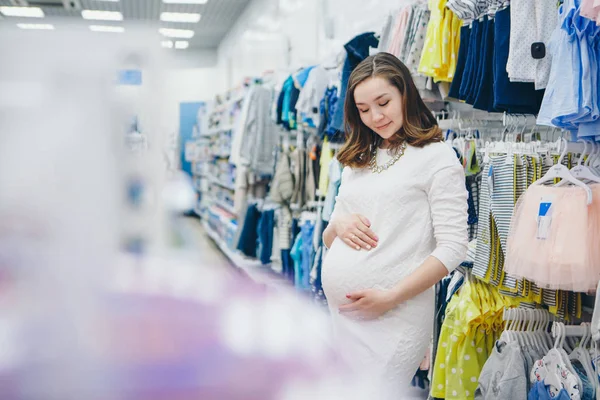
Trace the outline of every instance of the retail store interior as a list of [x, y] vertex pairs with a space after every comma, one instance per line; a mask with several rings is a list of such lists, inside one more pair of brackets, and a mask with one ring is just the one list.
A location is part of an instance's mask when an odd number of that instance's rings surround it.
[[0, 400], [411, 400], [424, 399], [472, 400], [600, 399], [600, 144], [600, 0], [0, 0], [0, 231]]

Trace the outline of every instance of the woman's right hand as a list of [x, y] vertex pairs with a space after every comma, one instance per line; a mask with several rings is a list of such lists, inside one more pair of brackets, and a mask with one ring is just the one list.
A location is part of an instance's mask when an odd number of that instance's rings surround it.
[[335, 233], [343, 242], [357, 250], [363, 249], [370, 250], [378, 245], [378, 238], [370, 228], [371, 224], [367, 218], [358, 214], [351, 214], [349, 215], [341, 215], [333, 221]]

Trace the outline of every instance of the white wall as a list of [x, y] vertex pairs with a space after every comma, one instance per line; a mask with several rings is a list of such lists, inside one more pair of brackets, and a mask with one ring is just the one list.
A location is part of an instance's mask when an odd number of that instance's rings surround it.
[[177, 51], [165, 62], [163, 75], [164, 85], [164, 98], [160, 101], [163, 114], [163, 120], [166, 125], [164, 129], [169, 133], [179, 132], [179, 105], [183, 102], [198, 102], [202, 101], [209, 102], [213, 100], [216, 94], [223, 92], [226, 88], [225, 83], [225, 75], [217, 69], [217, 50], [209, 51]]
[[212, 101], [215, 95], [225, 90], [217, 77], [221, 76], [214, 67], [212, 68], [199, 68], [179, 69], [166, 71], [165, 78], [165, 92], [164, 107], [165, 119], [169, 132], [178, 131], [179, 123], [179, 103], [186, 102]]
[[246, 77], [261, 75], [264, 70], [289, 70], [291, 65], [304, 65], [312, 63], [317, 59], [319, 42], [318, 27], [321, 22], [318, 11], [321, 7], [322, 0], [303, 0], [299, 2], [295, 0], [253, 0], [221, 43], [218, 50], [218, 62], [221, 71], [225, 71], [226, 82], [229, 87], [234, 87]]
[[[221, 43], [218, 50], [219, 73], [223, 74], [226, 87], [232, 87], [240, 83], [244, 77], [260, 75], [263, 71], [271, 69], [283, 71], [288, 73], [302, 66], [322, 62], [325, 58], [343, 50], [343, 44], [359, 33], [370, 31], [379, 32], [388, 13], [416, 0], [253, 0], [232, 29]], [[262, 23], [261, 19], [273, 20], [271, 25]]]
[[165, 61], [165, 66], [171, 69], [192, 68], [212, 68], [216, 67], [218, 60], [218, 56], [217, 49], [207, 50], [197, 50], [187, 49], [185, 50], [168, 50], [166, 54], [170, 55]]

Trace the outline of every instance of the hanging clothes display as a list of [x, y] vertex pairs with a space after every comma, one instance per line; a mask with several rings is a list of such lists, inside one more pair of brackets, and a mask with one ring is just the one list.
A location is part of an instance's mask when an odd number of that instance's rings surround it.
[[314, 66], [300, 69], [297, 73], [293, 74], [286, 79], [277, 100], [276, 116], [276, 123], [283, 126], [285, 129], [292, 130], [297, 129], [297, 104], [301, 91], [308, 79], [310, 73]]
[[241, 126], [239, 130], [236, 134], [242, 136], [239, 157], [239, 164], [248, 166], [250, 171], [259, 176], [273, 174], [274, 152], [277, 141], [273, 122], [269, 118], [269, 113], [271, 102], [271, 91], [264, 87], [258, 85], [249, 97], [248, 101], [249, 107], [246, 115], [246, 119], [241, 122]]
[[335, 205], [337, 194], [338, 194], [342, 176], [342, 167], [338, 160], [334, 157], [329, 165], [329, 183], [325, 200], [323, 214], [323, 218], [325, 221], [329, 221]]
[[598, 25], [600, 25], [600, 3], [596, 0], [581, 0], [581, 5], [580, 12], [581, 16], [588, 18], [594, 22]]
[[[544, 94], [544, 90], [536, 90], [535, 83], [511, 82], [507, 72], [507, 64], [510, 50], [511, 18], [510, 6], [500, 9], [498, 4], [483, 4], [469, 0], [456, 0], [447, 4], [449, 9], [471, 22], [460, 29], [460, 44], [454, 77], [451, 84], [449, 94], [451, 98], [463, 100], [478, 109], [492, 112], [525, 113], [537, 114]], [[474, 3], [478, 3], [478, 7], [471, 7]]]
[[[479, 200], [479, 190], [481, 179], [481, 169], [479, 159], [476, 151], [477, 147], [472, 131], [466, 135], [458, 135], [450, 129], [444, 136], [448, 144], [452, 146], [465, 170], [466, 181], [465, 183], [468, 194], [467, 205], [468, 203], [468, 209], [469, 241], [474, 240], [477, 235]], [[475, 136], [479, 136], [479, 132], [475, 132]]]
[[544, 304], [556, 315], [563, 317], [567, 315], [580, 316], [580, 294], [573, 295], [550, 288], [541, 289], [537, 284], [508, 273], [506, 266], [507, 249], [513, 211], [518, 200], [529, 186], [549, 169], [548, 162], [554, 162], [543, 155], [534, 156], [506, 155], [489, 155], [489, 164], [484, 161], [480, 193], [478, 234], [476, 255], [472, 274], [482, 280], [500, 288], [502, 295], [518, 298], [522, 301], [534, 304]]
[[473, 398], [483, 366], [494, 349], [494, 344], [502, 330], [502, 313], [504, 308], [516, 304], [511, 299], [501, 296], [498, 291], [485, 283], [472, 278], [468, 275], [458, 293], [454, 295], [447, 306], [445, 317], [440, 334], [433, 377], [431, 393], [433, 397], [448, 399], [460, 399]]
[[319, 160], [320, 170], [318, 182], [318, 190], [321, 196], [325, 196], [328, 190], [330, 177], [330, 165], [333, 159], [334, 154], [330, 146], [329, 142], [325, 137], [321, 150], [321, 155]]
[[245, 214], [245, 220], [240, 235], [239, 243], [237, 247], [242, 253], [249, 257], [256, 257], [257, 244], [258, 238], [258, 225], [261, 214], [256, 204], [250, 204]]
[[577, 132], [578, 137], [597, 139], [598, 133], [600, 112], [599, 103], [599, 67], [600, 49], [599, 44], [600, 28], [595, 23], [580, 15], [579, 1], [567, 0], [560, 6], [558, 11], [559, 27], [554, 31], [550, 44], [550, 51], [555, 62], [551, 63], [550, 82], [538, 118], [538, 124], [543, 125], [552, 125]]
[[548, 83], [552, 61], [552, 54], [547, 51], [551, 36], [557, 25], [557, 7], [555, 2], [545, 1], [512, 0], [510, 10], [511, 21], [509, 55], [506, 68], [511, 82], [534, 82], [536, 90], [545, 89]]
[[492, 352], [481, 372], [474, 398], [477, 399], [525, 399], [528, 395], [526, 363], [519, 346], [515, 343], [507, 344], [503, 342], [498, 342], [493, 345]]
[[414, 14], [414, 10], [413, 5], [408, 5], [401, 9], [395, 19], [395, 22], [393, 30], [389, 32], [391, 41], [384, 51], [392, 54], [402, 60], [403, 53], [407, 43], [406, 39], [410, 33], [409, 28], [411, 25]]
[[309, 71], [307, 79], [300, 92], [296, 106], [300, 122], [308, 124], [308, 126], [315, 128], [320, 125], [320, 104], [326, 90], [330, 81], [330, 75], [333, 73], [322, 66], [318, 65], [313, 68]]
[[460, 40], [460, 29], [462, 22], [456, 15], [456, 14], [446, 7], [446, 0], [430, 0], [429, 3], [430, 16], [424, 45], [419, 65], [418, 72], [424, 75], [432, 77], [436, 82], [439, 81], [451, 82], [455, 73]]
[[425, 44], [427, 30], [430, 19], [431, 13], [425, 4], [415, 4], [413, 7], [413, 15], [401, 54], [399, 56], [413, 75], [417, 74], [420, 60]]
[[388, 28], [388, 19], [382, 30], [383, 30], [378, 51], [384, 51], [394, 55], [404, 63], [411, 73], [416, 86], [424, 101], [434, 102], [441, 100], [438, 85], [433, 84], [432, 79], [418, 72], [419, 65], [425, 44], [426, 36], [428, 29], [431, 12], [428, 8], [427, 3], [417, 2], [405, 6], [397, 12], [388, 15], [390, 23]]
[[593, 192], [593, 203], [587, 206], [587, 193], [579, 187], [561, 187], [531, 186], [521, 198], [515, 209], [508, 245], [505, 271], [514, 276], [532, 281], [545, 288], [558, 289], [580, 292], [594, 291], [600, 278], [600, 201], [600, 184], [591, 185]]
[[318, 127], [318, 136], [321, 140], [326, 137], [332, 142], [336, 141], [338, 142], [344, 140], [344, 136], [337, 131], [333, 126], [333, 118], [336, 108], [342, 104], [338, 100], [338, 87], [334, 85], [332, 86], [328, 86], [322, 99], [320, 105], [320, 123]]
[[343, 123], [344, 119], [344, 105], [348, 81], [351, 73], [357, 65], [367, 57], [369, 56], [369, 49], [378, 47], [379, 41], [373, 32], [367, 32], [357, 36], [344, 45], [347, 54], [342, 73], [341, 88], [340, 94], [338, 100], [338, 105], [333, 116], [333, 120], [332, 127], [343, 133], [344, 129]]
[[[553, 322], [546, 310], [517, 308], [505, 310], [503, 317], [506, 325], [481, 373], [474, 399], [526, 398], [530, 400], [547, 399], [594, 399], [599, 386], [598, 378], [591, 356], [596, 350], [586, 348], [591, 338], [591, 330], [588, 323], [572, 326], [568, 326], [561, 322]], [[566, 341], [567, 335], [582, 337], [577, 343]]]
[[258, 235], [257, 254], [263, 265], [271, 263], [271, 259], [275, 232], [275, 209], [263, 209], [257, 227]]

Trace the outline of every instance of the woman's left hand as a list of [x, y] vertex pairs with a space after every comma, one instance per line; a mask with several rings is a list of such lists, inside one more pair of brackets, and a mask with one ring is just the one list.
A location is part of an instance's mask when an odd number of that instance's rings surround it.
[[353, 302], [339, 307], [339, 312], [351, 318], [355, 319], [370, 320], [378, 318], [397, 306], [394, 295], [391, 291], [375, 289], [367, 289], [348, 294], [346, 297]]

